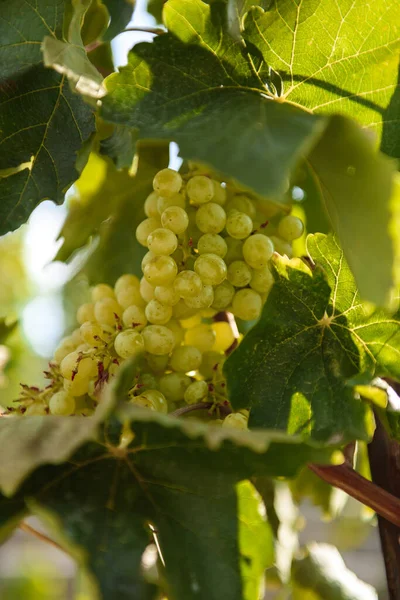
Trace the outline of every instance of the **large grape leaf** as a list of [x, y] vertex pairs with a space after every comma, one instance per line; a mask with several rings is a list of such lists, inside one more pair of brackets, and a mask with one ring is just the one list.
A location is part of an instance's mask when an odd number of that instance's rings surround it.
[[399, 380], [400, 321], [382, 310], [371, 311], [367, 306], [361, 303], [353, 277], [341, 250], [333, 237], [320, 234], [308, 237], [308, 251], [317, 265], [312, 274], [302, 262], [296, 263], [277, 257], [274, 261], [276, 280], [259, 321], [225, 363], [231, 402], [235, 408], [251, 406], [250, 426], [261, 426], [305, 435], [319, 440], [340, 439], [368, 439], [373, 429], [371, 410], [347, 381], [362, 372], [369, 381], [380, 374]]
[[42, 199], [49, 198], [57, 202], [62, 202], [65, 189], [79, 176], [75, 166], [78, 151], [94, 129], [94, 120], [91, 108], [84, 104], [80, 97], [71, 93], [65, 77], [45, 68], [42, 63], [41, 42], [46, 35], [56, 38], [62, 36], [65, 2], [60, 0], [50, 3], [40, 0], [35, 5], [23, 0], [4, 0], [0, 6], [0, 35], [2, 42], [0, 49], [0, 88], [2, 92], [2, 102], [0, 108], [0, 170], [7, 170], [8, 177], [0, 177], [0, 234], [17, 227], [26, 220], [32, 210]]

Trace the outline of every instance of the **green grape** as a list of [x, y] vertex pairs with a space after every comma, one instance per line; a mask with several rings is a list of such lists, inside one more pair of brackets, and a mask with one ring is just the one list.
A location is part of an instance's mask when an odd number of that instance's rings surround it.
[[147, 305], [145, 309], [146, 318], [150, 323], [158, 325], [163, 325], [167, 323], [171, 319], [172, 315], [172, 307], [163, 304], [157, 300], [153, 298]]
[[256, 209], [254, 203], [247, 197], [243, 195], [237, 195], [232, 198], [227, 204], [226, 209], [228, 213], [231, 210], [236, 210], [242, 213], [246, 214], [253, 220], [256, 215]]
[[60, 370], [61, 374], [65, 379], [72, 380], [80, 380], [91, 377], [96, 375], [97, 371], [97, 362], [91, 357], [83, 357], [80, 353], [75, 351], [67, 355], [62, 361], [60, 365]]
[[80, 332], [80, 328], [78, 328], [74, 330], [70, 335], [72, 342], [77, 346], [82, 343], [81, 333]]
[[203, 401], [207, 398], [208, 394], [208, 384], [204, 381], [195, 381], [188, 386], [184, 394], [184, 399], [187, 404], [194, 404]]
[[119, 290], [117, 294], [117, 301], [120, 306], [124, 309], [132, 305], [144, 306], [145, 304], [141, 295], [139, 286], [127, 286]]
[[152, 286], [163, 286], [171, 284], [176, 277], [178, 270], [176, 263], [170, 256], [154, 256], [145, 266], [143, 272], [146, 279]]
[[164, 169], [159, 171], [155, 176], [153, 180], [153, 188], [156, 193], [160, 196], [166, 197], [170, 197], [178, 193], [182, 186], [182, 178], [179, 173], [169, 168]]
[[254, 270], [252, 276], [250, 287], [256, 291], [260, 293], [268, 293], [273, 285], [274, 283], [274, 278], [268, 266], [266, 266], [262, 269]]
[[155, 258], [156, 254], [150, 251], [149, 251], [147, 252], [146, 252], [142, 259], [141, 264], [141, 268], [142, 272], [143, 272], [145, 265], [149, 263], [151, 259]]
[[111, 298], [104, 298], [95, 303], [94, 312], [96, 321], [102, 325], [115, 326], [122, 315], [122, 308], [117, 301]]
[[168, 411], [168, 405], [165, 396], [159, 391], [155, 389], [149, 389], [133, 399], [133, 403], [141, 406], [146, 407], [158, 412], [166, 414]]
[[202, 356], [202, 362], [199, 368], [199, 371], [207, 381], [208, 380], [212, 379], [216, 372], [218, 368], [222, 366], [225, 360], [225, 356], [221, 352], [211, 351], [207, 351]]
[[74, 397], [78, 397], [82, 396], [88, 392], [92, 382], [92, 380], [86, 378], [80, 380], [75, 378], [73, 381], [64, 378], [63, 384], [64, 390], [70, 395]]
[[205, 285], [218, 285], [227, 277], [227, 268], [225, 262], [220, 256], [213, 254], [201, 254], [196, 260], [194, 266], [194, 271], [198, 274]]
[[275, 251], [281, 255], [285, 255], [289, 257], [290, 258], [292, 258], [293, 254], [292, 248], [291, 244], [280, 238], [276, 236], [271, 236], [270, 239], [272, 242], [274, 246]]
[[218, 310], [222, 310], [226, 308], [231, 304], [235, 291], [234, 286], [228, 281], [226, 280], [214, 288], [214, 300], [211, 308]]
[[134, 329], [136, 331], [140, 331], [146, 326], [147, 322], [145, 311], [142, 306], [132, 305], [126, 308], [122, 316], [123, 323], [125, 327]]
[[217, 234], [223, 230], [227, 220], [225, 210], [219, 205], [213, 202], [209, 202], [203, 205], [197, 210], [196, 217], [196, 224], [199, 230], [204, 233], [212, 233]]
[[178, 291], [173, 284], [169, 286], [158, 286], [155, 288], [154, 295], [156, 299], [163, 304], [167, 306], [173, 306], [177, 304], [180, 300], [180, 296]]
[[35, 402], [26, 408], [26, 410], [24, 414], [26, 416], [43, 416], [47, 414], [46, 408], [43, 404], [39, 404]]
[[149, 235], [148, 240], [148, 247], [150, 251], [156, 255], [170, 255], [177, 249], [178, 245], [178, 241], [176, 236], [170, 229], [160, 228], [155, 230]]
[[152, 399], [147, 397], [144, 392], [143, 396], [142, 394], [133, 398], [131, 401], [131, 403], [137, 406], [139, 406], [143, 408], [146, 408], [152, 411], [156, 412], [157, 410], [156, 406]]
[[186, 345], [190, 345], [195, 347], [199, 349], [202, 353], [208, 351], [212, 349], [215, 343], [216, 335], [213, 329], [210, 325], [202, 323], [190, 329], [186, 330], [184, 340]]
[[151, 217], [153, 218], [148, 218], [143, 221], [137, 226], [136, 231], [136, 239], [142, 246], [147, 247], [147, 240], [150, 234], [155, 230], [161, 227], [160, 219]]
[[223, 187], [220, 182], [216, 181], [217, 180], [212, 180], [213, 186], [213, 192], [214, 192], [212, 200], [216, 203], [222, 206], [225, 204], [227, 195], [226, 191], [226, 187]]
[[185, 304], [191, 308], [195, 308], [199, 309], [203, 308], [207, 308], [211, 306], [213, 302], [214, 298], [214, 293], [212, 285], [203, 285], [201, 291], [199, 295], [193, 297], [185, 298]]
[[76, 317], [79, 324], [83, 324], [83, 323], [88, 321], [92, 321], [95, 319], [94, 314], [94, 304], [92, 303], [86, 303], [84, 304], [83, 304], [78, 308]]
[[157, 204], [158, 213], [161, 215], [166, 209], [172, 206], [177, 206], [183, 209], [185, 209], [186, 202], [184, 193], [180, 192], [168, 198], [164, 197], [159, 197]]
[[174, 288], [178, 293], [181, 298], [185, 298], [194, 297], [200, 294], [202, 290], [203, 285], [200, 276], [193, 271], [189, 270], [184, 270], [179, 273], [176, 278], [174, 282]]
[[178, 402], [183, 400], [185, 391], [191, 383], [191, 379], [186, 375], [181, 373], [177, 373], [173, 372], [173, 373], [166, 374], [160, 377], [159, 384], [160, 391], [162, 392], [169, 402]]
[[194, 309], [187, 306], [184, 300], [180, 300], [173, 308], [173, 317], [176, 319], [180, 320], [184, 319], [188, 319], [190, 318], [197, 313], [197, 309]]
[[[141, 390], [142, 389], [144, 388], [148, 390], [157, 388], [157, 381], [155, 376], [151, 373], [142, 373], [140, 377], [140, 382], [142, 386]], [[153, 355], [148, 355], [151, 356], [155, 356]]]
[[278, 233], [280, 237], [289, 242], [299, 238], [303, 234], [304, 228], [303, 222], [298, 217], [291, 215], [287, 215], [280, 220], [278, 227]]
[[199, 254], [203, 254], [207, 253], [216, 254], [222, 258], [226, 255], [228, 248], [225, 240], [220, 235], [212, 233], [206, 233], [200, 237], [197, 244], [197, 247]]
[[95, 303], [105, 298], [113, 298], [114, 300], [115, 296], [114, 291], [112, 287], [106, 284], [99, 284], [94, 287], [93, 287], [91, 292], [92, 300]]
[[188, 181], [187, 186], [187, 193], [191, 203], [198, 205], [199, 204], [203, 204], [209, 202], [213, 198], [214, 192], [214, 188], [213, 183], [211, 179], [203, 175], [195, 175]]
[[243, 414], [239, 413], [231, 413], [226, 416], [222, 424], [222, 427], [227, 427], [245, 430], [247, 429], [247, 418]]
[[104, 333], [100, 325], [89, 321], [87, 321], [81, 325], [80, 330], [80, 334], [83, 341], [90, 346], [96, 347], [102, 345], [104, 342], [103, 337]]
[[170, 360], [170, 364], [171, 368], [175, 371], [187, 373], [188, 372], [197, 370], [201, 364], [202, 356], [201, 352], [196, 347], [192, 346], [179, 346], [174, 349], [171, 356]]
[[243, 243], [241, 240], [230, 237], [226, 237], [225, 241], [227, 245], [227, 252], [224, 258], [226, 264], [230, 264], [232, 262], [236, 260], [243, 260]]
[[[169, 355], [157, 355], [146, 353], [146, 359], [147, 363], [152, 372], [159, 375], [165, 372], [167, 368], [169, 360]], [[156, 387], [158, 386], [153, 386]]]
[[233, 210], [227, 215], [226, 225], [226, 229], [230, 237], [237, 239], [243, 239], [248, 237], [251, 233], [253, 229], [253, 223], [251, 218], [247, 214], [237, 211]]
[[[122, 291], [123, 289], [133, 287], [139, 287], [140, 282], [139, 278], [135, 275], [131, 274], [125, 274], [120, 276], [114, 286], [114, 290], [117, 297], [118, 293]], [[86, 319], [89, 320], [91, 319]]]
[[178, 206], [171, 206], [164, 210], [164, 211], [161, 215], [161, 222], [163, 227], [170, 230], [174, 233], [178, 235], [183, 233], [187, 228], [189, 224], [189, 218], [187, 212], [182, 208]]
[[138, 354], [144, 351], [144, 341], [142, 335], [138, 332], [133, 329], [126, 329], [126, 330], [119, 332], [114, 341], [114, 348], [116, 352], [121, 358], [125, 359]]
[[224, 352], [230, 348], [236, 339], [229, 323], [225, 321], [219, 321], [212, 324], [212, 328], [214, 332], [215, 336], [215, 341], [212, 350], [218, 352]]
[[178, 321], [175, 319], [171, 319], [166, 325], [172, 332], [174, 336], [175, 340], [175, 346], [179, 345], [183, 342], [185, 333], [185, 331]]
[[165, 326], [159, 325], [151, 325], [145, 327], [142, 332], [146, 352], [157, 355], [171, 354], [175, 344], [175, 340], [173, 332]]
[[146, 303], [153, 299], [155, 296], [154, 297], [155, 291], [155, 287], [153, 286], [143, 277], [140, 282], [140, 293], [141, 297], [145, 302]]
[[49, 410], [52, 415], [63, 416], [69, 416], [73, 414], [75, 410], [75, 402], [74, 398], [64, 391], [59, 391], [52, 395], [49, 402]]
[[262, 234], [255, 234], [246, 239], [243, 245], [243, 253], [245, 261], [252, 267], [255, 269], [262, 269], [267, 265], [274, 251], [274, 245], [270, 238]]
[[150, 218], [156, 218], [158, 219], [160, 214], [158, 208], [158, 204], [159, 196], [153, 190], [146, 199], [144, 205], [144, 211], [147, 217]]
[[230, 283], [236, 287], [243, 287], [247, 286], [250, 282], [252, 277], [252, 271], [247, 264], [243, 261], [233, 261], [229, 266], [227, 272], [227, 278]]
[[248, 288], [237, 291], [232, 302], [232, 311], [234, 315], [244, 320], [255, 320], [260, 316], [262, 307], [262, 300], [260, 295], [252, 289], [246, 289]]
[[69, 336], [62, 339], [54, 352], [54, 358], [56, 363], [60, 364], [64, 357], [71, 353], [71, 352], [75, 350], [76, 346], [71, 337]]

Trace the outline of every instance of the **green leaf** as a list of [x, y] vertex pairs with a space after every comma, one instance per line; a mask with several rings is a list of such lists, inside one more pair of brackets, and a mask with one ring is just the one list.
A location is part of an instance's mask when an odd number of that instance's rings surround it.
[[378, 600], [378, 596], [373, 587], [365, 583], [346, 567], [342, 558], [336, 548], [327, 544], [312, 544], [303, 550], [302, 555], [293, 561], [292, 572], [293, 600]]
[[131, 168], [135, 152], [136, 135], [130, 128], [123, 126], [115, 126], [115, 127], [111, 135], [100, 142], [100, 153], [110, 157], [113, 161], [117, 169]]
[[21, 226], [18, 230], [0, 237], [0, 319], [5, 318], [9, 320], [18, 318], [20, 312], [32, 293], [32, 285], [26, 267], [24, 258], [26, 226]]
[[[397, 89], [399, 38], [397, 25], [400, 19], [400, 6], [397, 0], [379, 0], [367, 6], [363, 0], [347, 1], [333, 4], [328, 0], [313, 1], [304, 3], [300, 0], [283, 0], [278, 3], [271, 3], [270, 10], [264, 12], [258, 8], [252, 9], [246, 18], [243, 38], [258, 48], [266, 64], [278, 71], [283, 81], [283, 98], [317, 112], [326, 113], [335, 112], [353, 117], [381, 137], [382, 125], [388, 117], [386, 113], [392, 96]], [[398, 114], [390, 115], [392, 135], [398, 130], [400, 119]]]
[[[59, 75], [43, 66], [40, 48], [43, 38], [48, 35], [61, 38], [64, 12], [64, 2], [58, 1], [50, 4], [41, 0], [34, 6], [21, 0], [12, 3], [6, 0], [0, 6], [0, 36], [3, 44], [0, 50], [0, 84], [4, 98], [0, 108], [0, 169], [15, 169], [14, 173], [7, 177], [0, 178], [0, 234], [16, 228], [23, 223], [38, 203], [46, 197], [61, 203], [66, 189], [78, 176], [75, 166], [78, 151], [94, 129], [93, 111], [77, 96], [72, 94], [64, 77]], [[26, 168], [18, 170], [20, 165]]]
[[147, 12], [153, 16], [157, 22], [158, 23], [162, 23], [162, 15], [163, 7], [167, 0], [148, 0], [146, 8]]
[[338, 516], [341, 512], [349, 496], [341, 490], [332, 486], [317, 476], [308, 467], [304, 467], [300, 472], [296, 478], [289, 482], [294, 501], [299, 505], [306, 498], [310, 499], [314, 505], [320, 507], [325, 519], [332, 519]]
[[111, 21], [107, 30], [103, 37], [103, 41], [110, 41], [125, 29], [132, 17], [135, 1], [136, 0], [103, 0], [104, 3], [109, 13]]

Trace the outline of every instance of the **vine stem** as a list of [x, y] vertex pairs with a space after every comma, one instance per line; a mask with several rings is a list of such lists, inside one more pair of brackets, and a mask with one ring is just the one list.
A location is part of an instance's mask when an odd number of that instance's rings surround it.
[[335, 466], [325, 466], [313, 464], [307, 466], [319, 477], [330, 484], [342, 490], [360, 502], [374, 510], [377, 514], [400, 528], [400, 499], [380, 487], [362, 476], [346, 464]]
[[133, 26], [123, 30], [121, 33], [130, 32], [141, 32], [153, 34], [158, 35], [162, 35], [166, 33], [168, 33], [163, 29], [159, 28], [145, 27], [137, 26]]
[[37, 530], [29, 525], [25, 522], [19, 523], [19, 529], [35, 537], [48, 544], [65, 553], [65, 549], [63, 548], [56, 542], [45, 534]]

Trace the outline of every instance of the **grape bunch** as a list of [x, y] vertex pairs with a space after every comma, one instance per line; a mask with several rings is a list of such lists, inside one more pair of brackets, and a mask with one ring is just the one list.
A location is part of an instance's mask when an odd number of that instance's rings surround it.
[[186, 175], [167, 168], [159, 171], [154, 178], [153, 190], [144, 203], [145, 218], [136, 229], [136, 239], [148, 250], [142, 261], [142, 279], [130, 274], [121, 275], [113, 287], [100, 283], [91, 290], [91, 301], [80, 306], [77, 312], [78, 328], [60, 342], [46, 374], [50, 384], [42, 390], [23, 385], [16, 414], [90, 415], [101, 400], [102, 389], [114, 378], [124, 361], [136, 356], [138, 367], [127, 401], [154, 411], [178, 415], [195, 410], [212, 424], [242, 428], [247, 428], [248, 411], [231, 412], [222, 370], [224, 359], [239, 341], [234, 317], [248, 322], [258, 319], [274, 280], [268, 264], [274, 251], [291, 256], [291, 242], [303, 234], [303, 225], [300, 219], [291, 215], [280, 216], [275, 205], [258, 202], [233, 185], [222, 182], [201, 166], [194, 165]]

